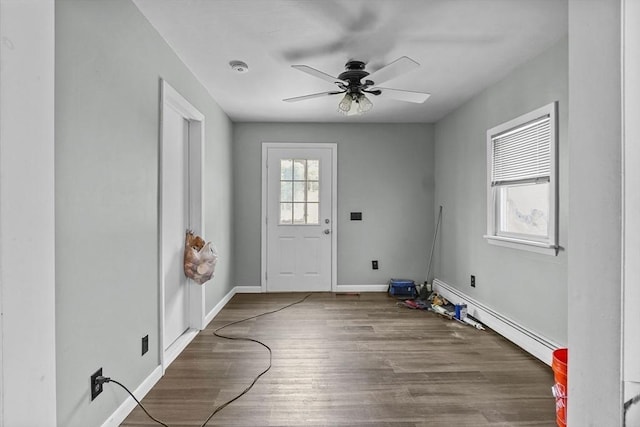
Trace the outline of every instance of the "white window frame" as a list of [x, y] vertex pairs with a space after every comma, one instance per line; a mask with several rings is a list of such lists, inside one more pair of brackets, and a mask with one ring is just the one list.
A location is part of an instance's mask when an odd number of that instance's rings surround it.
[[[557, 184], [557, 141], [558, 137], [557, 120], [557, 102], [553, 102], [544, 106], [487, 130], [487, 234], [484, 236], [490, 244], [531, 251], [556, 256], [558, 251], [558, 238], [557, 225], [558, 221]], [[499, 235], [498, 230], [499, 212], [501, 208], [497, 194], [503, 186], [494, 186], [492, 181], [493, 171], [493, 145], [495, 137], [510, 131], [515, 130], [543, 117], [549, 117], [550, 135], [550, 168], [548, 180], [549, 184], [549, 210], [548, 235], [544, 237], [529, 235]]]

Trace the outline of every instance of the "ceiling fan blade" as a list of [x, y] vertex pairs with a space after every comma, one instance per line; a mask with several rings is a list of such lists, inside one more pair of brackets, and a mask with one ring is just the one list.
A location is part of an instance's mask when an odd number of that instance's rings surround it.
[[338, 40], [324, 44], [316, 45], [311, 47], [307, 46], [300, 48], [293, 48], [283, 52], [284, 58], [289, 62], [312, 58], [331, 54], [345, 49], [345, 40]]
[[390, 98], [402, 101], [410, 102], [415, 103], [424, 103], [432, 94], [422, 92], [394, 89], [380, 87], [376, 87], [371, 90], [379, 90], [382, 92], [381, 95]]
[[413, 60], [405, 56], [404, 56], [383, 67], [367, 76], [366, 79], [371, 80], [376, 84], [380, 84], [407, 72], [419, 67], [421, 65]]
[[306, 65], [292, 65], [292, 67], [308, 74], [326, 81], [332, 83], [341, 83], [346, 84], [346, 82], [336, 77], [334, 77], [328, 74], [313, 68]]
[[311, 99], [318, 98], [326, 96], [334, 95], [344, 93], [344, 91], [332, 91], [328, 92], [324, 92], [301, 96], [291, 98], [283, 99], [283, 101], [288, 102], [296, 102]]

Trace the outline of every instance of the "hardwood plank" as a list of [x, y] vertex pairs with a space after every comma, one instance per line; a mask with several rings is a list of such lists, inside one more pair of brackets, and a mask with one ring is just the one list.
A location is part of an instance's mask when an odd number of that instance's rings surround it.
[[[206, 426], [370, 426], [411, 427], [465, 426], [482, 427], [513, 426], [555, 426], [555, 402], [551, 394], [553, 377], [551, 369], [492, 331], [481, 331], [427, 312], [398, 307], [396, 300], [381, 293], [369, 293], [353, 296], [318, 292], [304, 302], [281, 311], [225, 328], [221, 333], [233, 336], [245, 336], [262, 341], [273, 349], [272, 367], [247, 394], [215, 415]], [[165, 375], [142, 401], [149, 411], [172, 427], [200, 426], [213, 410], [245, 389], [257, 374], [269, 365], [268, 350], [254, 343], [221, 339], [213, 335], [213, 331], [223, 325], [281, 307], [302, 298], [303, 294], [237, 294], [205, 330], [201, 332], [167, 370]], [[154, 426], [142, 411], [137, 407], [121, 425], [126, 426]]]

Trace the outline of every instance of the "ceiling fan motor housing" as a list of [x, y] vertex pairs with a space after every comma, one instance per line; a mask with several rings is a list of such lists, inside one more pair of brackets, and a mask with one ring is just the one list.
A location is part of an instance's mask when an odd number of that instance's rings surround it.
[[366, 80], [363, 84], [362, 79], [370, 74], [364, 70], [366, 65], [363, 61], [352, 60], [345, 64], [345, 71], [338, 76], [339, 79], [348, 83], [347, 85], [342, 88], [350, 92], [359, 92], [374, 84], [371, 80]]

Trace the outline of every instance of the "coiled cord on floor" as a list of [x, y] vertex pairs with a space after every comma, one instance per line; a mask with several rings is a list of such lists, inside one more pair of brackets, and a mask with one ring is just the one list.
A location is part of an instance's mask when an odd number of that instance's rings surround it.
[[226, 324], [216, 329], [213, 333], [217, 337], [230, 340], [236, 340], [253, 342], [262, 346], [268, 350], [269, 354], [269, 362], [267, 368], [258, 374], [247, 388], [246, 388], [240, 393], [228, 401], [214, 409], [201, 426], [204, 427], [213, 417], [217, 413], [246, 394], [250, 390], [252, 389], [259, 379], [271, 369], [272, 365], [272, 350], [268, 345], [258, 340], [252, 338], [228, 336], [220, 334], [219, 331], [230, 326], [234, 325], [260, 317], [270, 314], [276, 313], [290, 307], [301, 303], [308, 299], [313, 294], [307, 294], [304, 298], [284, 306], [275, 310], [263, 313], [247, 318]]
[[[303, 298], [272, 311], [266, 312], [240, 320], [228, 323], [214, 330], [213, 335], [224, 339], [246, 341], [253, 342], [262, 346], [268, 350], [269, 354], [269, 362], [267, 368], [257, 375], [248, 387], [228, 401], [214, 409], [200, 427], [205, 427], [208, 422], [219, 412], [226, 407], [243, 396], [252, 389], [259, 379], [271, 369], [272, 365], [272, 350], [268, 345], [256, 339], [244, 337], [238, 337], [223, 335], [219, 333], [222, 329], [247, 321], [270, 314], [276, 313], [303, 302], [309, 298], [312, 294], [308, 294]], [[164, 427], [169, 427], [167, 424], [153, 417], [142, 404], [133, 394], [129, 389], [119, 382], [108, 377], [99, 376], [97, 379], [100, 384], [112, 382], [120, 386], [134, 399], [137, 404], [151, 420]]]

